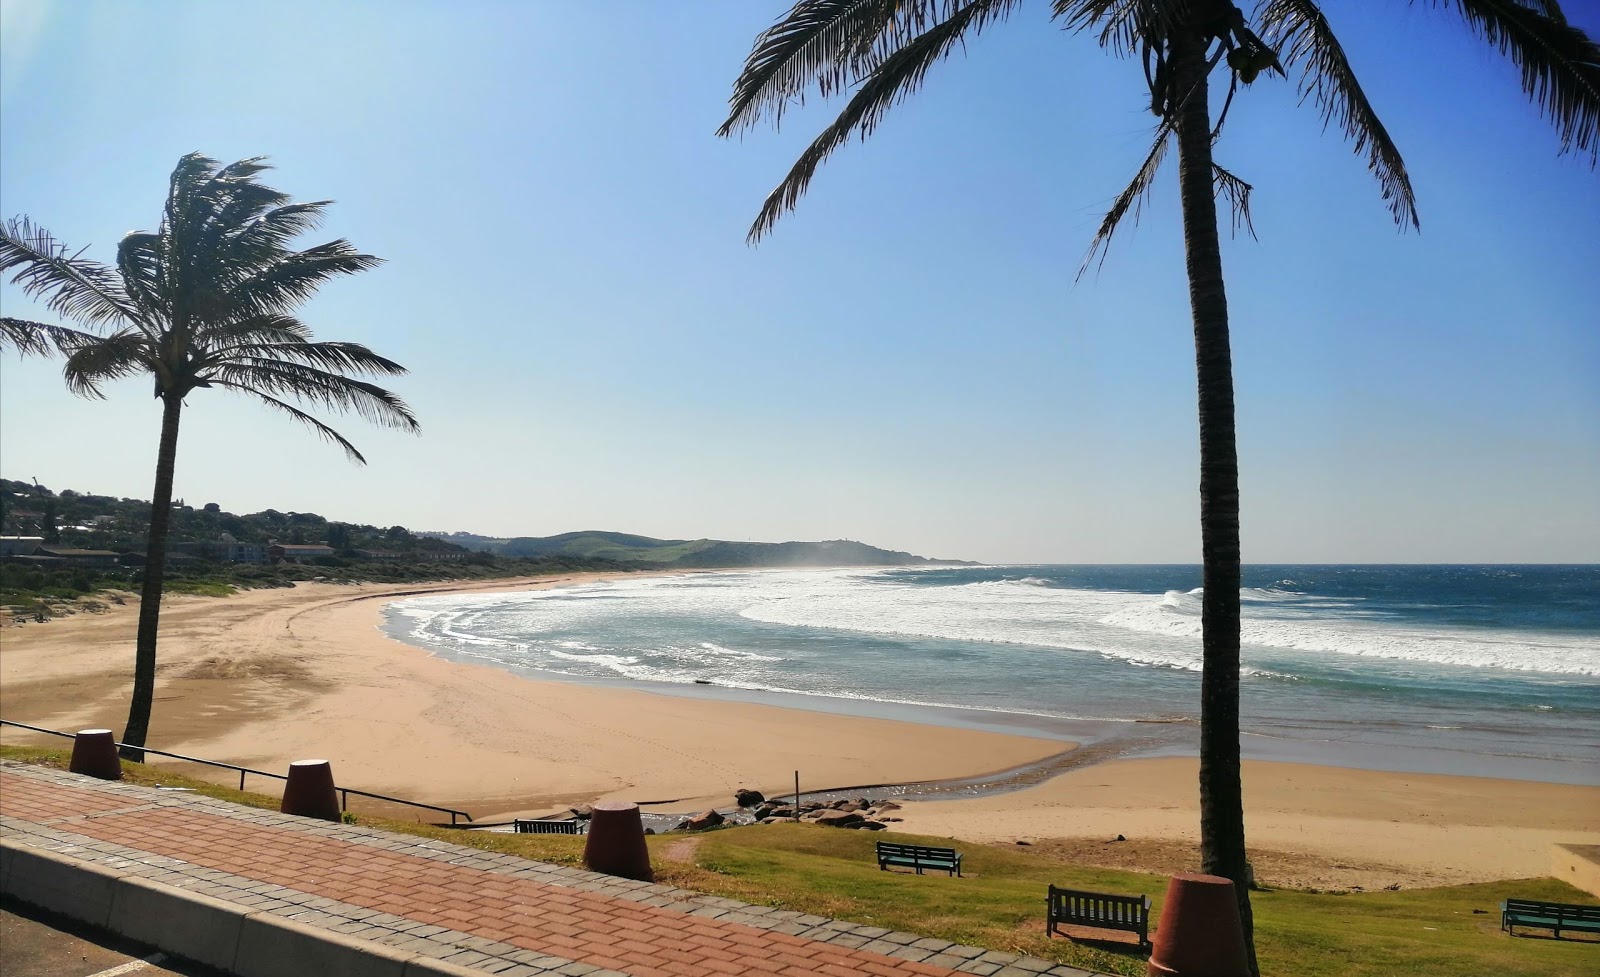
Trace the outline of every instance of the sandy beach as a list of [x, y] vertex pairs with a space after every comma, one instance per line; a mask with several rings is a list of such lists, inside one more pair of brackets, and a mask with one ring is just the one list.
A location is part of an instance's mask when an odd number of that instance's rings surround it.
[[[600, 575], [570, 575], [556, 578], [402, 587], [308, 584], [223, 598], [171, 597], [163, 609], [161, 656], [151, 746], [277, 771], [296, 758], [327, 757], [342, 784], [466, 810], [481, 818], [548, 811], [601, 798], [673, 802], [673, 811], [729, 803], [735, 787], [786, 791], [796, 769], [810, 787], [942, 779], [997, 771], [1060, 752], [1060, 741], [517, 677], [492, 667], [449, 662], [386, 636], [377, 628], [384, 599], [443, 590], [518, 590], [580, 583]], [[1428, 885], [1547, 875], [1551, 842], [1600, 843], [1600, 788], [1247, 761], [1245, 772], [1247, 828], [1259, 877], [1276, 883], [1332, 888]], [[909, 803], [901, 829], [1066, 853], [1091, 863], [1167, 870], [1193, 867], [1198, 825], [1194, 759], [1125, 760], [1076, 769], [1030, 789], [980, 799]], [[136, 605], [0, 631], [0, 710], [6, 718], [63, 730], [123, 726], [131, 674]], [[50, 739], [6, 729], [4, 743], [44, 743]]]

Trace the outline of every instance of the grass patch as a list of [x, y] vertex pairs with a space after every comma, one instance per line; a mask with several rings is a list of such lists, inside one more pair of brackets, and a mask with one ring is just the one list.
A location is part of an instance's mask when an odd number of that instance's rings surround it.
[[181, 594], [212, 597], [223, 597], [230, 596], [238, 592], [236, 587], [224, 581], [211, 579], [180, 579], [164, 582], [163, 591], [168, 594]]
[[[666, 849], [684, 843], [684, 834], [647, 838], [660, 882], [710, 894], [913, 932], [1132, 977], [1146, 973], [1144, 957], [1120, 933], [1099, 944], [1047, 938], [1042, 924], [1046, 883], [1110, 892], [1150, 894], [1158, 922], [1165, 877], [1081, 866], [1001, 847], [895, 833], [896, 841], [957, 847], [965, 853], [964, 878], [879, 872], [873, 852], [874, 834], [805, 825], [778, 824], [724, 829], [697, 836], [689, 862], [668, 859]], [[1509, 897], [1569, 902], [1592, 902], [1586, 894], [1552, 878], [1404, 891], [1339, 894], [1277, 890], [1253, 894], [1259, 960], [1266, 977], [1390, 977], [1394, 975], [1592, 977], [1600, 960], [1600, 947], [1589, 941], [1507, 936], [1499, 931], [1499, 902]], [[357, 824], [558, 864], [580, 864], [583, 837], [472, 832], [361, 814]], [[238, 790], [136, 764], [123, 764], [128, 783], [184, 787], [227, 801], [276, 811], [278, 798]], [[66, 750], [0, 746], [0, 757], [65, 768]]]

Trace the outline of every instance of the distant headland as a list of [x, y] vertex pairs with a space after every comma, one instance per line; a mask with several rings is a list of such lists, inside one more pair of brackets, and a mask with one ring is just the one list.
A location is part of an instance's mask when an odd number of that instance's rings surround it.
[[605, 560], [654, 568], [801, 567], [976, 565], [969, 561], [935, 559], [898, 551], [887, 550], [851, 540], [768, 542], [738, 542], [712, 539], [668, 540], [617, 532], [590, 530], [545, 537], [488, 537], [465, 532], [420, 532], [416, 535], [442, 540], [465, 548], [498, 556], [532, 558], [559, 556]]

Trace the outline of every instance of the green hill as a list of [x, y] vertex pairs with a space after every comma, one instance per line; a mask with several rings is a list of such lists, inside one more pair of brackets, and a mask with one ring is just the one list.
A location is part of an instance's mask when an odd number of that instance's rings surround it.
[[580, 531], [545, 537], [494, 538], [467, 533], [422, 533], [476, 551], [511, 557], [534, 557], [561, 556], [610, 560], [653, 567], [708, 568], [727, 567], [905, 566], [955, 564], [965, 562], [931, 559], [904, 552], [887, 550], [850, 540], [770, 543], [762, 542], [738, 542], [710, 539], [668, 540], [608, 531]]

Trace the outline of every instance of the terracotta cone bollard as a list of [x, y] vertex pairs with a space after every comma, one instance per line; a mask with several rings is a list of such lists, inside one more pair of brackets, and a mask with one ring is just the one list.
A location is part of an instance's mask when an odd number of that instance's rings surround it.
[[1147, 971], [1149, 977], [1248, 977], [1249, 970], [1234, 885], [1230, 879], [1211, 875], [1182, 873], [1170, 878]]
[[322, 759], [292, 761], [280, 806], [281, 813], [341, 822], [341, 812], [329, 761]]
[[630, 802], [610, 801], [594, 804], [583, 859], [584, 865], [592, 871], [647, 882], [654, 881], [638, 806]]
[[69, 767], [71, 772], [107, 780], [121, 780], [122, 771], [113, 732], [107, 729], [80, 730], [76, 735]]

